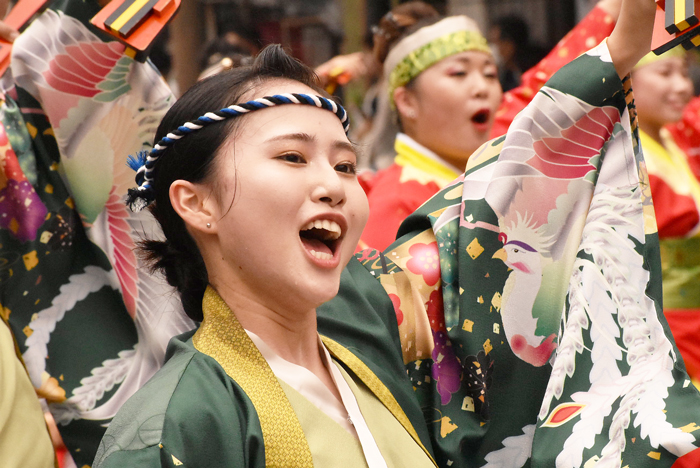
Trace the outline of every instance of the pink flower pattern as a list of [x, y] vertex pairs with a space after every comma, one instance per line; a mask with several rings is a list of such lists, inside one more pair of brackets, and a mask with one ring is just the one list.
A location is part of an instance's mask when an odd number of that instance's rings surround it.
[[391, 299], [396, 315], [397, 320], [397, 324], [400, 325], [403, 323], [404, 315], [400, 308], [401, 302], [400, 298], [397, 295], [393, 294], [389, 294], [389, 298]]
[[363, 263], [367, 261], [376, 260], [379, 256], [379, 251], [374, 249], [368, 249], [370, 248], [361, 250], [355, 254], [359, 262]]
[[419, 243], [412, 245], [409, 249], [409, 253], [412, 257], [407, 263], [407, 269], [413, 273], [422, 275], [425, 282], [428, 286], [434, 286], [440, 278], [440, 264], [437, 243], [436, 241], [429, 244]]

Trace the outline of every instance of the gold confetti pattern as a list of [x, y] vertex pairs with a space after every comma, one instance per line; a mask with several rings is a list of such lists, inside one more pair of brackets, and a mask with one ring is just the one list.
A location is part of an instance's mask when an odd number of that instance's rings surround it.
[[478, 258], [484, 251], [484, 247], [480, 245], [480, 244], [477, 238], [474, 238], [471, 242], [467, 247], [466, 250], [469, 256], [474, 260]]

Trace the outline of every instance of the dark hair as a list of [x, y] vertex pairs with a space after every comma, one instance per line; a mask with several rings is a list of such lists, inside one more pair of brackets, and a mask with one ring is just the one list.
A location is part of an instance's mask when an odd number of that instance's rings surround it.
[[525, 47], [529, 44], [529, 28], [524, 19], [516, 15], [507, 15], [498, 18], [493, 25], [499, 27], [500, 39], [512, 42], [517, 50], [519, 50]]
[[[236, 117], [209, 125], [184, 137], [166, 149], [155, 164], [153, 186], [155, 193], [155, 202], [149, 208], [163, 230], [166, 241], [146, 239], [139, 244], [143, 257], [149, 264], [152, 272], [162, 271], [168, 283], [179, 291], [185, 312], [195, 321], [202, 321], [201, 301], [208, 282], [208, 275], [203, 259], [195, 242], [188, 232], [184, 222], [172, 207], [169, 196], [169, 189], [174, 180], [186, 180], [194, 183], [204, 181], [214, 172], [214, 161], [219, 150], [243, 117]], [[184, 94], [166, 114], [158, 127], [154, 141], [158, 141], [169, 132], [186, 122], [192, 121], [210, 111], [215, 111], [239, 102], [244, 94], [259, 87], [271, 79], [279, 78], [297, 81], [311, 88], [324, 97], [329, 97], [318, 84], [318, 78], [312, 70], [286, 53], [280, 45], [270, 45], [261, 52], [250, 66], [245, 66], [214, 75], [197, 83]]]
[[383, 63], [392, 47], [403, 38], [411, 34], [421, 28], [437, 22], [442, 18], [435, 8], [428, 4], [421, 1], [411, 1], [399, 5], [383, 16], [376, 28], [373, 29], [374, 37], [374, 46], [373, 53], [378, 62]]
[[230, 59], [232, 64], [231, 68], [252, 64], [252, 58], [258, 51], [254, 44], [235, 32], [230, 31], [219, 36], [208, 43], [205, 48], [200, 63], [200, 69], [204, 70], [219, 63], [226, 58]]
[[[392, 48], [402, 39], [422, 28], [438, 22], [443, 18], [434, 7], [421, 1], [411, 1], [398, 5], [382, 17], [378, 25], [373, 29], [374, 37], [374, 44], [373, 53], [377, 61], [383, 64]], [[396, 112], [391, 117], [393, 125], [400, 131], [404, 131], [400, 113]], [[404, 85], [407, 89], [414, 85], [414, 79]]]

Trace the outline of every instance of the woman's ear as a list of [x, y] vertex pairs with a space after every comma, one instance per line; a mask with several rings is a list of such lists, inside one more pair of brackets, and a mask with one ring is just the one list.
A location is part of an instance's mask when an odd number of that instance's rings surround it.
[[183, 180], [176, 180], [171, 185], [169, 191], [170, 200], [174, 210], [190, 228], [207, 233], [212, 233], [216, 232], [218, 213], [214, 196], [212, 196], [211, 189], [203, 185]]
[[413, 92], [405, 87], [402, 86], [395, 89], [393, 93], [394, 101], [399, 115], [403, 122], [415, 120], [417, 116], [417, 100], [416, 100]]

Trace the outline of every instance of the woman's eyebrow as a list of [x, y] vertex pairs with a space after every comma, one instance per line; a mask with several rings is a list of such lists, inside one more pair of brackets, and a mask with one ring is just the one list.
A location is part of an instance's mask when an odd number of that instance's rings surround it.
[[487, 65], [495, 65], [495, 60], [491, 57], [487, 56], [483, 57], [468, 57], [462, 56], [460, 57], [455, 57], [455, 61], [460, 62], [467, 65], [473, 63]]
[[355, 145], [348, 141], [339, 140], [335, 140], [333, 144], [333, 148], [338, 150], [349, 151], [353, 153], [357, 154], [357, 150], [356, 145]]
[[[306, 143], [313, 143], [317, 140], [315, 136], [302, 132], [298, 132], [296, 133], [291, 133], [279, 135], [270, 138], [264, 141], [266, 142], [287, 141], [291, 140], [294, 141], [298, 141]], [[336, 140], [332, 143], [332, 147], [337, 150], [349, 151], [357, 154], [357, 147], [350, 142], [342, 140]]]
[[316, 140], [315, 136], [306, 133], [300, 132], [296, 132], [298, 133], [293, 133], [278, 135], [265, 140], [265, 142], [271, 142], [278, 141], [291, 140], [305, 142], [313, 142]]

